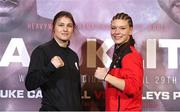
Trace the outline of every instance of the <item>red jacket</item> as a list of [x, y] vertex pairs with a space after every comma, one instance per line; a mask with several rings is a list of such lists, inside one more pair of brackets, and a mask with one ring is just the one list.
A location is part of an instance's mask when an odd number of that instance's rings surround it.
[[[109, 71], [109, 74], [118, 78], [124, 79], [125, 81], [125, 87], [124, 91], [122, 91], [111, 85], [112, 84], [107, 83], [106, 90], [106, 110], [109, 111], [141, 111], [142, 109], [142, 97], [143, 79], [143, 60], [141, 56], [136, 50], [133, 46], [128, 46], [129, 52], [126, 51], [123, 56], [120, 62], [118, 63], [122, 66], [120, 68], [114, 67], [113, 68], [111, 67]], [[127, 45], [126, 48], [127, 50]]]

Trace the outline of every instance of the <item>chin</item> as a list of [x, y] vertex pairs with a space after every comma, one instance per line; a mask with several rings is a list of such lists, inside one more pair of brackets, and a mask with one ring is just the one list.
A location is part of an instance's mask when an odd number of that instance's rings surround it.
[[116, 44], [120, 44], [122, 43], [116, 42], [114, 43]]
[[115, 44], [121, 44], [123, 42], [119, 41], [115, 41]]
[[68, 39], [62, 39], [62, 41], [64, 41], [65, 42], [70, 40]]
[[62, 37], [61, 39], [65, 41], [71, 40], [70, 39], [70, 37]]

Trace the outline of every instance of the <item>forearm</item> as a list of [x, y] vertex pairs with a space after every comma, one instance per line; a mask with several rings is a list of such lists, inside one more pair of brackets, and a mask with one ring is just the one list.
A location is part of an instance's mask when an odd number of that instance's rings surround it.
[[122, 79], [115, 77], [110, 74], [108, 74], [105, 79], [105, 81], [106, 81], [115, 87], [122, 91], [123, 91], [125, 87], [125, 83], [124, 79]]
[[48, 67], [45, 67], [41, 69], [29, 69], [27, 76], [26, 75], [25, 85], [27, 89], [28, 90], [32, 90], [36, 89], [42, 85], [46, 82], [47, 82], [49, 78], [48, 78], [51, 74], [51, 73], [55, 71], [55, 67], [54, 69], [53, 65], [50, 64]]
[[41, 85], [47, 81], [47, 79], [43, 76], [39, 74], [43, 73], [40, 71], [36, 71], [28, 73], [25, 81], [25, 85], [27, 90], [29, 91], [37, 89], [39, 86], [40, 88], [40, 84]]

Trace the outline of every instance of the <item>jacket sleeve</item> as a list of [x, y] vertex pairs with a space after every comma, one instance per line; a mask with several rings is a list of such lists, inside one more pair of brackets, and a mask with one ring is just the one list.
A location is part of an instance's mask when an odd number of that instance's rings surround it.
[[48, 81], [48, 78], [56, 69], [50, 61], [47, 65], [45, 62], [46, 60], [47, 62], [47, 57], [45, 53], [43, 52], [42, 48], [38, 47], [33, 51], [33, 52], [31, 56], [28, 72], [25, 80], [25, 86], [28, 91], [37, 89], [39, 87], [44, 84], [44, 83]]
[[118, 72], [120, 72], [120, 76], [122, 76], [125, 81], [125, 87], [123, 92], [126, 94], [130, 95], [134, 95], [133, 96], [139, 92], [142, 91], [143, 85], [142, 86], [143, 82], [143, 61], [140, 55], [135, 53], [132, 53], [128, 54], [123, 58], [122, 63], [122, 69]]

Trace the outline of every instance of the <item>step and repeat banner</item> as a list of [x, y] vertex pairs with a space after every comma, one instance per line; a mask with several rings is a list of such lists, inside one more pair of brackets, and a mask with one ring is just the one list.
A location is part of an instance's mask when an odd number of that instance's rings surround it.
[[124, 12], [129, 14], [132, 18], [134, 22], [134, 29], [133, 36], [136, 41], [136, 47], [143, 56], [144, 62], [143, 100], [143, 111], [156, 110], [162, 111], [169, 110], [180, 110], [180, 71], [179, 67], [180, 63], [180, 38], [180, 0], [2, 0], [0, 2], [0, 111], [5, 111], [9, 110], [18, 111], [34, 111], [39, 110], [42, 95], [40, 90], [30, 91], [26, 91], [24, 82], [28, 68], [31, 54], [34, 48], [52, 38], [51, 29], [52, 29], [51, 24], [53, 17], [59, 11], [63, 10], [71, 12], [78, 26], [74, 33], [70, 46], [78, 55], [80, 60], [82, 95], [82, 102], [84, 110], [104, 110], [105, 106], [105, 82], [96, 80], [94, 77], [94, 73], [97, 66], [109, 68], [110, 64], [114, 45], [110, 35], [110, 23], [113, 16], [119, 12]]

